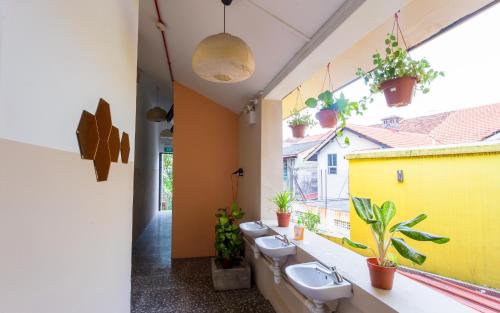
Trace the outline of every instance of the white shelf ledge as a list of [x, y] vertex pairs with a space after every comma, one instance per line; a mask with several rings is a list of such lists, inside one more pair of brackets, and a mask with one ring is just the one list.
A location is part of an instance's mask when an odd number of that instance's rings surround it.
[[[397, 312], [414, 313], [432, 313], [443, 312], [466, 313], [476, 313], [478, 312], [426, 286], [397, 273], [396, 272], [393, 290], [387, 291], [375, 288], [371, 286], [368, 269], [366, 263], [365, 258], [322, 237], [306, 230], [302, 241], [293, 240], [299, 250], [328, 266], [336, 266], [339, 271], [346, 279], [352, 283], [354, 295], [349, 301], [364, 312], [387, 312], [388, 307]], [[272, 220], [263, 221], [273, 232], [293, 238], [293, 225], [287, 228], [277, 227], [276, 221]]]

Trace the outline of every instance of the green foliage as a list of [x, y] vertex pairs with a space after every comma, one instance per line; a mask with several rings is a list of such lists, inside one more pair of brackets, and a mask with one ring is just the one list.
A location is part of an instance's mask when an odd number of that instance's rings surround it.
[[284, 191], [280, 193], [278, 193], [271, 199], [272, 201], [278, 208], [277, 212], [282, 213], [286, 213], [291, 212], [291, 203], [296, 200], [295, 199], [293, 195], [290, 191]]
[[[337, 112], [340, 123], [338, 127], [337, 135], [340, 136], [342, 135], [342, 129], [346, 126], [348, 118], [354, 114], [358, 115], [362, 115], [364, 110], [366, 110], [366, 106], [360, 106], [359, 102], [351, 101], [346, 98], [342, 92], [339, 97], [335, 97], [331, 91], [327, 90], [319, 94], [317, 98], [310, 98], [305, 101], [306, 106], [310, 108], [318, 108], [321, 110], [333, 110]], [[344, 143], [349, 144], [349, 139], [347, 136]]]
[[[399, 233], [411, 239], [419, 241], [429, 241], [438, 244], [448, 243], [450, 239], [447, 237], [435, 235], [411, 228], [427, 218], [427, 215], [421, 214], [410, 220], [398, 223], [389, 228], [389, 224], [396, 213], [396, 208], [393, 202], [389, 201], [384, 202], [381, 207], [371, 203], [371, 199], [353, 197], [352, 202], [358, 217], [368, 224], [371, 229], [372, 233], [377, 249], [377, 255], [379, 262], [382, 266], [394, 266], [393, 258], [389, 255], [388, 250], [392, 245], [401, 256], [419, 265], [423, 264], [426, 260], [426, 256], [417, 251], [407, 244], [403, 238], [394, 237]], [[355, 248], [365, 249], [370, 248], [363, 244], [354, 242], [344, 237], [341, 243], [345, 243]]]
[[173, 161], [173, 154], [162, 154], [162, 173], [161, 171], [163, 185], [162, 186], [163, 190], [162, 191], [166, 205], [167, 210], [172, 210], [173, 180], [173, 175], [172, 171]]
[[383, 59], [381, 55], [378, 51], [372, 56], [375, 69], [370, 72], [366, 72], [359, 68], [356, 73], [357, 76], [363, 79], [364, 83], [369, 86], [370, 94], [368, 97], [364, 97], [360, 102], [361, 106], [366, 107], [367, 102], [373, 102], [372, 95], [380, 92], [380, 85], [387, 80], [404, 77], [417, 77], [417, 83], [416, 89], [422, 91], [424, 94], [430, 91], [429, 87], [431, 82], [439, 76], [444, 76], [443, 72], [437, 71], [432, 69], [428, 61], [424, 58], [420, 60], [413, 60], [405, 49], [399, 46], [399, 42], [395, 36], [388, 33], [385, 42], [386, 47], [385, 50], [386, 55]]
[[320, 216], [317, 214], [310, 212], [304, 212], [302, 213], [301, 213], [298, 219], [298, 223], [301, 225], [304, 225], [305, 228], [310, 231], [317, 233], [318, 231], [317, 227], [320, 222]]
[[236, 263], [240, 258], [244, 248], [244, 244], [239, 226], [235, 222], [243, 218], [244, 212], [239, 208], [238, 204], [234, 202], [231, 207], [230, 211], [226, 208], [219, 208], [216, 215], [217, 219], [217, 223], [215, 227], [216, 239], [215, 247], [218, 261], [227, 260]]
[[290, 120], [288, 122], [288, 126], [292, 127], [295, 126], [305, 125], [306, 126], [313, 126], [317, 123], [316, 122], [312, 117], [311, 115], [305, 112], [303, 113], [299, 110], [296, 108], [294, 108], [291, 113], [292, 113]]

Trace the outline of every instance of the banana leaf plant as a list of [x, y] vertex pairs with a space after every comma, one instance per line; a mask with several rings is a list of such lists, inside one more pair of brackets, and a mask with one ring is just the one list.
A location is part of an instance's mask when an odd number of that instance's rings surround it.
[[[450, 238], [413, 229], [413, 227], [427, 218], [427, 214], [421, 214], [412, 219], [397, 223], [389, 227], [389, 225], [396, 213], [396, 208], [394, 203], [390, 201], [385, 201], [380, 208], [377, 204], [372, 204], [370, 199], [354, 197], [352, 199], [353, 205], [358, 216], [370, 227], [377, 250], [376, 256], [380, 266], [389, 267], [396, 266], [395, 262], [388, 252], [391, 244], [401, 256], [421, 266], [426, 261], [426, 256], [411, 247], [401, 235], [417, 241], [429, 241], [438, 244], [444, 244], [449, 242]], [[367, 245], [361, 244], [344, 237], [341, 243], [345, 243], [354, 248], [369, 249]]]

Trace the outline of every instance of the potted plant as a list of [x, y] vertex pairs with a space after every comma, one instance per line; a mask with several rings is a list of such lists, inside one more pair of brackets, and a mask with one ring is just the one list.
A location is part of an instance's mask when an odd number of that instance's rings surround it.
[[292, 132], [294, 138], [304, 138], [306, 129], [309, 126], [313, 126], [317, 123], [313, 119], [311, 115], [305, 112], [303, 113], [295, 107], [291, 112], [292, 114], [288, 122], [288, 126], [291, 128]]
[[386, 57], [382, 58], [381, 54], [377, 52], [373, 56], [373, 62], [375, 69], [370, 72], [364, 72], [360, 67], [355, 74], [363, 79], [364, 83], [370, 88], [370, 94], [368, 97], [364, 97], [361, 101], [364, 105], [367, 101], [373, 102], [372, 95], [383, 91], [389, 107], [394, 107], [407, 106], [411, 101], [416, 89], [425, 94], [429, 92], [430, 83], [439, 76], [444, 76], [443, 72], [433, 70], [426, 59], [416, 60], [412, 59], [406, 49], [399, 46], [399, 42], [394, 34], [388, 34], [385, 40], [386, 49], [385, 47]]
[[[384, 202], [380, 207], [375, 204], [372, 204], [370, 199], [353, 197], [352, 199], [353, 205], [357, 214], [363, 221], [369, 225], [377, 249], [377, 253], [371, 252], [377, 257], [372, 257], [367, 259], [371, 282], [374, 287], [388, 290], [392, 289], [394, 276], [397, 266], [393, 258], [388, 251], [391, 246], [403, 257], [419, 265], [423, 264], [426, 260], [426, 256], [412, 248], [404, 239], [396, 236], [401, 234], [411, 239], [419, 241], [428, 241], [440, 244], [448, 243], [450, 239], [446, 237], [432, 234], [413, 229], [413, 227], [427, 218], [427, 215], [421, 214], [410, 220], [397, 223], [389, 227], [389, 224], [396, 213], [396, 208], [394, 202], [388, 201]], [[349, 239], [344, 237], [342, 241], [355, 248], [368, 249], [369, 247], [363, 244], [354, 242]]]
[[230, 211], [225, 208], [220, 208], [216, 215], [217, 219], [217, 223], [215, 227], [216, 243], [215, 242], [216, 258], [212, 258], [212, 277], [215, 290], [226, 290], [233, 289], [250, 288], [250, 268], [246, 262], [242, 259], [242, 255], [244, 248], [244, 243], [240, 229], [238, 224], [238, 220], [242, 219], [244, 214], [235, 201], [231, 207]]
[[337, 124], [338, 120], [342, 121], [341, 129], [345, 127], [347, 117], [350, 116], [352, 111], [354, 111], [358, 114], [361, 114], [358, 103], [349, 101], [342, 92], [337, 99], [331, 91], [327, 90], [319, 94], [317, 98], [310, 98], [305, 101], [306, 106], [310, 108], [320, 108], [316, 116], [316, 117], [323, 128], [334, 128]]
[[276, 212], [278, 221], [278, 227], [288, 227], [290, 219], [291, 213], [291, 202], [295, 200], [293, 194], [289, 191], [283, 191], [283, 192], [276, 194], [272, 201], [278, 208]]
[[304, 225], [307, 230], [315, 233], [319, 232], [317, 227], [320, 222], [320, 217], [319, 215], [308, 211], [309, 212], [302, 213], [302, 216], [304, 221]]

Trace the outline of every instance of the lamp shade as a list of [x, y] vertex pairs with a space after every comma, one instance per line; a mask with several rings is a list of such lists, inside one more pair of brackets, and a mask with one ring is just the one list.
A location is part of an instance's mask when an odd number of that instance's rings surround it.
[[169, 138], [173, 137], [173, 131], [172, 133], [171, 129], [165, 129], [160, 132], [160, 138]]
[[167, 119], [167, 112], [163, 109], [159, 107], [155, 107], [149, 110], [148, 109], [146, 116], [147, 120], [154, 122], [159, 122], [166, 121]]
[[202, 78], [209, 81], [221, 83], [233, 83], [243, 81], [251, 77], [255, 70], [255, 62], [253, 54], [248, 45], [241, 38], [225, 33], [221, 33], [207, 37], [201, 41], [194, 52], [192, 59], [192, 67], [195, 73]]

